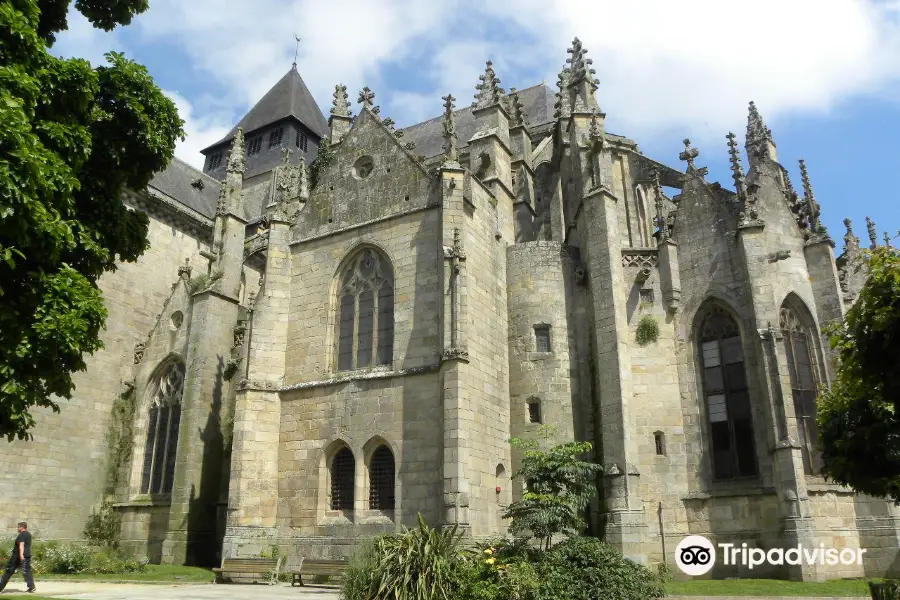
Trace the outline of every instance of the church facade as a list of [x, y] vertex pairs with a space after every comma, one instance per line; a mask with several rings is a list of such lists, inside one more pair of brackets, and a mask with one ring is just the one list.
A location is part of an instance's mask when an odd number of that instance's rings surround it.
[[548, 443], [589, 440], [604, 471], [588, 518], [590, 530], [645, 564], [659, 563], [686, 534], [765, 548], [797, 546], [867, 548], [863, 565], [807, 565], [752, 573], [806, 579], [900, 575], [900, 511], [889, 502], [860, 496], [819, 476], [814, 396], [834, 375], [833, 357], [821, 330], [843, 316], [862, 284], [860, 243], [848, 220], [843, 253], [837, 260], [802, 160], [802, 193], [795, 191], [757, 107], [750, 105], [743, 165], [735, 135], [727, 136], [734, 186], [709, 182], [688, 139], [678, 169], [645, 156], [633, 140], [606, 131], [587, 52], [576, 38], [555, 92], [545, 85], [505, 92], [489, 62], [471, 105], [460, 108], [447, 95], [442, 116], [401, 130], [381, 114], [368, 87], [360, 91], [354, 117], [346, 88], [338, 85], [327, 121], [294, 67], [223, 139], [207, 149], [203, 173], [177, 160], [141, 193], [128, 193], [125, 203], [150, 215], [150, 251], [100, 280], [110, 313], [104, 348], [76, 378], [76, 397], [57, 415], [41, 414], [33, 441], [8, 444], [0, 454], [7, 468], [0, 478], [8, 525], [26, 518], [43, 538], [77, 539], [90, 512], [105, 498], [122, 517], [122, 546], [155, 562], [217, 564], [223, 557], [256, 556], [278, 545], [291, 566], [304, 557], [346, 557], [360, 539], [415, 524], [418, 513], [432, 525], [457, 524], [475, 539], [504, 533], [503, 510], [522, 492], [509, 437], [546, 437]]

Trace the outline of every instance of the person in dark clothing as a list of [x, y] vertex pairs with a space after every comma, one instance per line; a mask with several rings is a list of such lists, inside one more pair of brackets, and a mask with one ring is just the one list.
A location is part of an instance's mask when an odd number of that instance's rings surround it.
[[27, 591], [32, 594], [36, 589], [31, 570], [31, 550], [32, 536], [27, 530], [27, 523], [21, 522], [17, 525], [18, 531], [18, 535], [15, 540], [13, 549], [4, 573], [0, 582], [0, 591], [1, 593], [17, 568], [21, 570], [27, 585]]

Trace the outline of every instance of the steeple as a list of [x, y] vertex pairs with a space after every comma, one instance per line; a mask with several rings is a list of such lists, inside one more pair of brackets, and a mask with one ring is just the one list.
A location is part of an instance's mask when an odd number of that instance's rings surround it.
[[500, 81], [497, 77], [492, 65], [492, 61], [487, 60], [484, 74], [479, 76], [480, 83], [475, 86], [479, 93], [474, 96], [476, 100], [472, 106], [477, 109], [486, 108], [499, 103], [504, 92], [499, 86]]
[[571, 56], [566, 60], [569, 70], [569, 76], [568, 86], [569, 100], [572, 112], [590, 113], [595, 109], [600, 109], [593, 94], [598, 88], [599, 82], [594, 76], [597, 72], [591, 67], [593, 60], [586, 57], [588, 52], [583, 46], [579, 38], [575, 37], [571, 46], [567, 51]]
[[772, 132], [765, 124], [754, 102], [752, 100], [749, 104], [749, 110], [746, 140], [746, 148], [751, 167], [761, 159], [767, 158], [777, 162], [777, 156], [775, 144], [772, 137]]

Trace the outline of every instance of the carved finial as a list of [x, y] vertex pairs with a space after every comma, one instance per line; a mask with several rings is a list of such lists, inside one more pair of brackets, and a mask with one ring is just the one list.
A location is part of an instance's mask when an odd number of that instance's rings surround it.
[[736, 190], [739, 194], [743, 193], [744, 175], [738, 145], [736, 141], [736, 136], [733, 132], [729, 132], [726, 136], [728, 143], [731, 166], [733, 178]]
[[566, 65], [559, 74], [557, 85], [559, 90], [556, 94], [557, 101], [554, 106], [555, 107], [554, 118], [564, 118], [569, 116], [571, 112], [570, 100], [568, 90], [571, 80], [571, 69]]
[[669, 235], [667, 219], [664, 210], [663, 196], [660, 181], [660, 173], [658, 167], [654, 166], [652, 170], [653, 183], [655, 207], [656, 211], [655, 222], [659, 230], [659, 241], [661, 242], [668, 239]]
[[570, 65], [571, 71], [571, 79], [568, 85], [575, 85], [586, 79], [593, 87], [596, 83], [593, 75], [597, 72], [591, 66], [593, 61], [585, 56], [588, 51], [584, 48], [578, 37], [573, 38], [572, 47], [566, 51], [572, 56], [566, 62]]
[[346, 85], [340, 84], [336, 84], [333, 96], [333, 104], [330, 112], [332, 115], [344, 117], [351, 117], [349, 104], [347, 89]]
[[693, 160], [698, 157], [700, 153], [698, 149], [692, 148], [690, 139], [686, 138], [682, 141], [686, 149], [679, 154], [679, 159], [687, 162], [689, 171], [697, 169], [695, 168]]
[[492, 66], [492, 61], [487, 60], [484, 74], [479, 76], [480, 83], [475, 86], [478, 92], [475, 96], [476, 102], [472, 103], [474, 108], [486, 108], [499, 103], [503, 92], [502, 88], [499, 87], [500, 80], [497, 78]]
[[363, 104], [364, 107], [372, 108], [375, 95], [370, 88], [366, 86], [359, 92], [359, 96], [357, 102]]
[[445, 110], [443, 118], [443, 127], [445, 143], [444, 150], [446, 151], [445, 162], [458, 162], [458, 152], [457, 143], [458, 135], [456, 129], [455, 119], [453, 111], [455, 107], [454, 103], [455, 99], [450, 93], [447, 96], [443, 97]]
[[754, 102], [752, 100], [749, 104], [749, 110], [746, 140], [746, 146], [749, 152], [755, 152], [758, 156], [765, 157], [769, 157], [769, 152], [768, 143], [773, 143], [771, 130], [767, 128]]
[[227, 172], [230, 173], [243, 173], [245, 165], [244, 150], [244, 138], [242, 128], [238, 128], [231, 147], [228, 159]]
[[884, 232], [884, 236], [883, 238], [885, 243], [885, 247], [890, 248], [891, 248], [891, 238], [888, 232]]
[[395, 128], [395, 123], [394, 121], [391, 117], [387, 117], [381, 122], [393, 132]]
[[801, 158], [799, 161], [801, 173], [804, 198], [810, 229], [813, 234], [820, 234], [824, 233], [824, 228], [821, 223], [820, 218], [820, 208], [814, 196], [809, 177], [805, 161]]
[[866, 218], [868, 233], [871, 244], [871, 249], [876, 249], [878, 245], [877, 242], [877, 235], [876, 224], [871, 218], [867, 216]]
[[510, 125], [511, 127], [527, 125], [527, 116], [524, 109], [524, 105], [515, 89], [516, 88], [511, 88], [509, 99], [509, 107], [511, 115]]

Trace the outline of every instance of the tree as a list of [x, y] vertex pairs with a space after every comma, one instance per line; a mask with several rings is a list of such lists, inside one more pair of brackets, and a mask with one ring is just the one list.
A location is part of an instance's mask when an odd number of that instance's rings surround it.
[[833, 385], [819, 396], [817, 418], [824, 465], [823, 473], [828, 477], [859, 492], [900, 502], [900, 254], [895, 248], [883, 247], [869, 253], [867, 260], [868, 276], [856, 302], [848, 311], [843, 323], [830, 328], [831, 346], [838, 351], [838, 368]]
[[[545, 549], [550, 549], [554, 535], [579, 532], [585, 525], [582, 515], [596, 492], [596, 475], [603, 470], [601, 466], [580, 459], [591, 451], [592, 445], [587, 442], [571, 442], [555, 446], [546, 451], [542, 449], [537, 441], [512, 438], [510, 443], [524, 451], [521, 467], [513, 475], [527, 483], [522, 500], [510, 504], [503, 519], [511, 519], [510, 530], [514, 535], [525, 535], [541, 540]], [[549, 429], [542, 428], [545, 439], [549, 436]]]
[[[85, 369], [84, 353], [91, 354], [103, 346], [99, 336], [107, 315], [97, 281], [103, 273], [115, 270], [116, 260], [135, 261], [147, 247], [148, 218], [143, 213], [129, 211], [121, 200], [124, 189], [143, 191], [154, 173], [165, 168], [173, 156], [176, 139], [183, 139], [182, 124], [174, 103], [162, 94], [145, 68], [117, 53], [106, 54], [108, 64], [94, 69], [83, 59], [62, 60], [48, 53], [57, 33], [67, 28], [66, 17], [71, 0], [0, 0], [0, 249], [0, 435], [28, 440], [34, 421], [31, 412], [35, 406], [59, 410], [57, 398], [70, 399], [74, 388], [72, 374]], [[97, 27], [107, 31], [149, 8], [146, 0], [76, 0], [75, 7]]]

